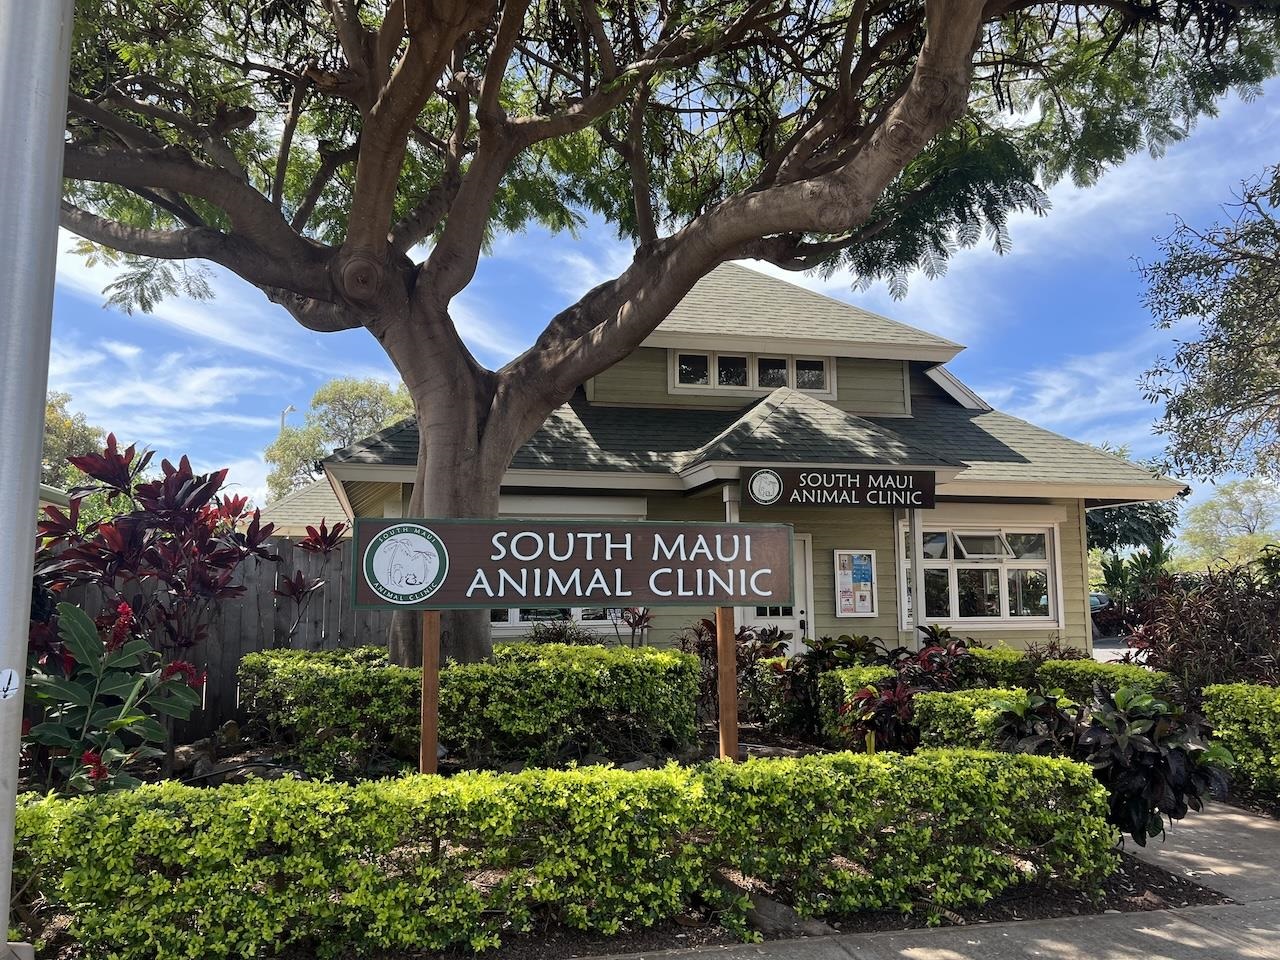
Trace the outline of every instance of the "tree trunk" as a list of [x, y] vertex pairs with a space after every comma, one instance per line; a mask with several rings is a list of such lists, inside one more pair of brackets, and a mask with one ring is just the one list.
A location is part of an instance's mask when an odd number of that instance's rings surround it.
[[[498, 516], [501, 481], [513, 451], [497, 437], [506, 431], [495, 431], [490, 416], [493, 400], [491, 375], [477, 364], [459, 341], [442, 350], [441, 333], [457, 338], [452, 322], [446, 316], [414, 317], [412, 324], [402, 324], [382, 342], [399, 369], [414, 402], [420, 434], [416, 478], [409, 506], [409, 516], [432, 518], [492, 518]], [[489, 612], [485, 610], [443, 611], [441, 621], [441, 657], [466, 663], [486, 660], [492, 653]], [[421, 663], [420, 612], [396, 611], [389, 634], [389, 656], [393, 663], [416, 666]]]

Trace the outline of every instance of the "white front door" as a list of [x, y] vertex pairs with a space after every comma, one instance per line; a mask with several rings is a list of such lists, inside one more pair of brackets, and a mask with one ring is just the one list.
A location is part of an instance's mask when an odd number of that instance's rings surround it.
[[796, 534], [794, 538], [793, 569], [794, 603], [783, 606], [764, 606], [737, 608], [738, 623], [753, 627], [776, 626], [791, 634], [790, 651], [796, 654], [804, 649], [802, 640], [813, 635], [812, 605], [812, 540], [809, 534]]

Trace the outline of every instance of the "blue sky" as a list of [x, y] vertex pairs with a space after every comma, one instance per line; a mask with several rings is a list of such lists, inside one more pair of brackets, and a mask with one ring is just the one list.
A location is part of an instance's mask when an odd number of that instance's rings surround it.
[[[1136, 455], [1150, 456], [1162, 448], [1150, 428], [1156, 412], [1142, 397], [1135, 381], [1177, 334], [1155, 330], [1141, 304], [1142, 287], [1132, 259], [1153, 256], [1153, 237], [1169, 232], [1175, 212], [1194, 224], [1211, 221], [1239, 182], [1280, 160], [1280, 79], [1252, 104], [1231, 100], [1162, 157], [1135, 156], [1086, 190], [1062, 182], [1050, 190], [1052, 207], [1046, 217], [1018, 216], [1011, 221], [1012, 252], [1000, 257], [986, 245], [957, 253], [943, 278], [914, 277], [907, 298], [894, 302], [883, 285], [856, 291], [849, 276], [818, 278], [759, 267], [822, 292], [955, 339], [969, 347], [950, 366], [953, 371], [997, 407], [1079, 440], [1128, 444]], [[62, 235], [49, 388], [67, 391], [90, 421], [171, 458], [185, 452], [201, 467], [230, 466], [230, 481], [263, 503], [266, 471], [261, 452], [278, 430], [280, 411], [290, 404], [304, 410], [315, 387], [334, 376], [395, 376], [375, 340], [361, 330], [327, 336], [306, 331], [250, 287], [230, 275], [215, 274], [213, 302], [167, 301], [152, 315], [126, 315], [103, 307], [102, 289], [113, 277], [108, 266], [88, 267], [69, 250], [73, 238]], [[575, 238], [536, 230], [500, 238], [453, 310], [463, 335], [481, 361], [498, 366], [529, 344], [550, 316], [626, 264], [631, 252], [604, 224], [592, 224]]]

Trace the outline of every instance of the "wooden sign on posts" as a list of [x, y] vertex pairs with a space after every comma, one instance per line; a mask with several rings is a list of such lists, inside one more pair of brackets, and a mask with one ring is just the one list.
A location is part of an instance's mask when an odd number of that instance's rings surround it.
[[423, 658], [420, 771], [436, 772], [441, 609], [582, 606], [644, 607], [713, 605], [716, 609], [721, 757], [737, 759], [736, 649], [733, 607], [792, 604], [792, 527], [782, 524], [603, 522], [536, 520], [380, 519], [359, 518], [355, 521], [352, 596], [355, 607], [422, 610]]

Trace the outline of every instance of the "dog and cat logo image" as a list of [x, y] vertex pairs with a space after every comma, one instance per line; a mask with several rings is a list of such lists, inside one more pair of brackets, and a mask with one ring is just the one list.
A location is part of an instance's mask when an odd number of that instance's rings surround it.
[[397, 604], [414, 604], [429, 598], [439, 590], [447, 575], [449, 567], [448, 553], [440, 537], [427, 527], [412, 522], [390, 526], [376, 535], [365, 551], [363, 562], [364, 576], [371, 589], [383, 600]]

